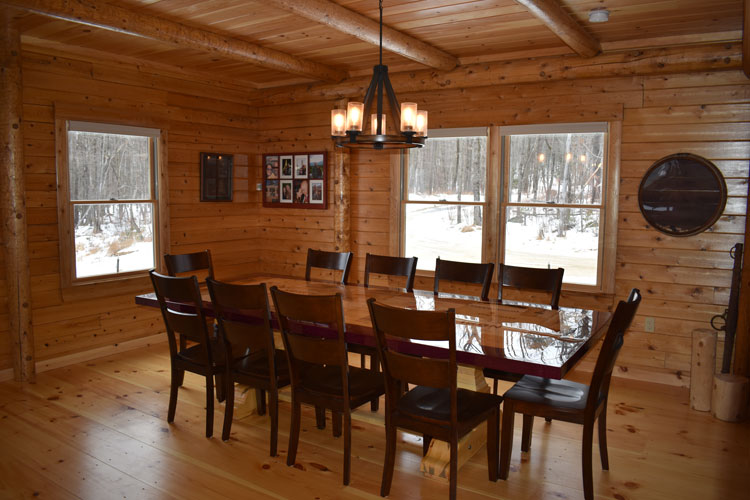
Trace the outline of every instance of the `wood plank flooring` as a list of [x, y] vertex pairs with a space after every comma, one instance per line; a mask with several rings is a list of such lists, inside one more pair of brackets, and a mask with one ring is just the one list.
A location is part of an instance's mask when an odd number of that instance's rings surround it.
[[[171, 426], [166, 421], [169, 381], [167, 344], [160, 344], [40, 374], [36, 384], [2, 383], [0, 389], [0, 498], [101, 499], [127, 498], [234, 499], [323, 499], [378, 498], [385, 440], [383, 428], [364, 407], [353, 425], [352, 479], [350, 487], [342, 486], [342, 440], [331, 436], [330, 423], [324, 432], [315, 428], [312, 410], [304, 410], [297, 465], [285, 466], [289, 421], [289, 403], [280, 402], [279, 457], [268, 457], [268, 416], [251, 416], [234, 423], [230, 442], [220, 441], [222, 414], [219, 404], [215, 416], [215, 438], [204, 438], [203, 380], [188, 373], [179, 395], [176, 420]], [[708, 414], [689, 410], [687, 390], [618, 379], [613, 382], [608, 413], [610, 472], [601, 471], [596, 451], [594, 458], [594, 485], [598, 499], [746, 499], [750, 484], [750, 423], [732, 424], [716, 421]], [[554, 421], [550, 426], [537, 418], [530, 454], [520, 454], [520, 422], [518, 418], [509, 480], [492, 483], [487, 480], [486, 455], [482, 449], [459, 472], [459, 499], [582, 499], [580, 460], [580, 426]], [[419, 472], [422, 438], [401, 433], [391, 499], [420, 499], [447, 498], [447, 482], [423, 478]]]

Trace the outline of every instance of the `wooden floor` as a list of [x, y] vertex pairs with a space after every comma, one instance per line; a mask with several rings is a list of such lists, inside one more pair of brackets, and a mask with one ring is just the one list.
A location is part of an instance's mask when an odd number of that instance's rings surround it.
[[[204, 438], [203, 381], [188, 373], [179, 397], [175, 424], [166, 424], [169, 379], [167, 345], [162, 344], [40, 374], [36, 384], [1, 383], [0, 391], [0, 498], [108, 499], [121, 498], [242, 499], [276, 499], [378, 498], [385, 438], [382, 425], [372, 423], [369, 407], [360, 411], [365, 419], [354, 421], [351, 486], [342, 487], [342, 440], [315, 428], [313, 414], [307, 409], [303, 415], [301, 441], [295, 467], [285, 466], [290, 404], [281, 402], [280, 414], [279, 457], [268, 457], [268, 417], [251, 416], [234, 423], [231, 441]], [[730, 424], [716, 421], [707, 414], [689, 410], [687, 391], [617, 379], [613, 382], [608, 413], [610, 472], [602, 472], [594, 456], [594, 487], [598, 497], [618, 499], [748, 499], [750, 494], [750, 423]], [[556, 421], [549, 425], [537, 418], [531, 453], [520, 455], [520, 419], [518, 419], [509, 480], [488, 482], [484, 449], [459, 471], [459, 499], [501, 498], [505, 499], [582, 498], [580, 459], [580, 427]], [[428, 499], [448, 497], [447, 483], [422, 477], [418, 470], [422, 439], [403, 433], [399, 447], [391, 498]], [[216, 411], [215, 434], [221, 435], [221, 404]]]

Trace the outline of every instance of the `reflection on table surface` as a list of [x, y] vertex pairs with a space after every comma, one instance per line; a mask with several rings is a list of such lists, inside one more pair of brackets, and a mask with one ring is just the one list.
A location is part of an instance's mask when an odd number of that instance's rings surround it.
[[[344, 316], [347, 327], [347, 340], [353, 343], [374, 344], [369, 313], [366, 302], [370, 298], [391, 306], [424, 310], [438, 310], [455, 309], [457, 360], [462, 363], [520, 373], [530, 373], [560, 379], [590, 347], [603, 331], [610, 318], [610, 313], [581, 308], [561, 307], [558, 311], [523, 302], [481, 301], [471, 297], [420, 290], [409, 293], [399, 289], [338, 284], [329, 282], [305, 281], [300, 278], [260, 275], [249, 279], [242, 279], [243, 283], [265, 283], [293, 293], [320, 295], [341, 294], [344, 308]], [[447, 348], [447, 343], [426, 342], [421, 345], [399, 345], [397, 349], [416, 354], [438, 355]], [[157, 306], [152, 293], [135, 299], [139, 304]], [[209, 295], [205, 292], [206, 307], [210, 311]]]

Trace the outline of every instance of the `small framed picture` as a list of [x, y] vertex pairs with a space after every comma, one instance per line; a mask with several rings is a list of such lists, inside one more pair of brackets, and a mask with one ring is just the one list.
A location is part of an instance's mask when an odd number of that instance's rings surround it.
[[[324, 204], [323, 191], [324, 193], [323, 184], [324, 180], [310, 180], [310, 203], [315, 204]], [[310, 172], [312, 173], [312, 163]]]
[[200, 155], [200, 201], [232, 201], [233, 155], [229, 154], [215, 153], [202, 153]]
[[265, 184], [265, 197], [264, 201], [271, 203], [276, 203], [280, 202], [280, 191], [279, 180], [267, 180]]
[[264, 175], [265, 179], [279, 179], [279, 156], [267, 156], [265, 159], [265, 170]]
[[280, 178], [285, 179], [289, 179], [293, 178], [293, 155], [281, 155], [280, 158]]
[[293, 186], [292, 188], [293, 181], [289, 180], [281, 180], [280, 183], [280, 203], [293, 203]]
[[308, 155], [294, 155], [294, 179], [308, 179]]
[[309, 180], [294, 180], [294, 203], [303, 204], [310, 203], [309, 194]]
[[324, 154], [310, 154], [309, 157], [309, 179], [323, 179], [324, 161]]
[[327, 198], [328, 173], [327, 168], [327, 152], [323, 151], [308, 153], [296, 152], [279, 152], [263, 154], [261, 166], [262, 178], [262, 206], [269, 208], [284, 208], [324, 210], [328, 209]]

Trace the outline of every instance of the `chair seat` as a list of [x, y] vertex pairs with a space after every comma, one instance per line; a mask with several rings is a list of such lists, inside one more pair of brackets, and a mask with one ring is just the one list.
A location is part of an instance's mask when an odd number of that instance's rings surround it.
[[[341, 376], [341, 368], [337, 366], [328, 366], [312, 365], [305, 368], [301, 376], [303, 390], [330, 395], [333, 398], [341, 399], [343, 392]], [[349, 366], [349, 390], [350, 400], [361, 399], [366, 400], [384, 393], [384, 381], [382, 373], [351, 366]]]
[[[398, 400], [397, 409], [401, 413], [432, 420], [450, 422], [450, 390], [446, 388], [436, 388], [417, 386]], [[457, 418], [459, 422], [469, 421], [495, 408], [501, 403], [503, 398], [492, 394], [473, 391], [459, 388], [456, 395], [457, 399]]]
[[[267, 356], [247, 356], [234, 360], [233, 368], [236, 373], [261, 378], [268, 378], [270, 370]], [[275, 366], [277, 375], [280, 381], [282, 380], [289, 381], [289, 373], [286, 353], [282, 350], [276, 348], [274, 358]]]
[[[198, 344], [181, 350], [177, 353], [176, 358], [183, 362], [204, 366], [206, 363], [206, 351], [202, 345]], [[218, 342], [212, 340], [212, 351], [214, 358], [214, 367], [224, 366], [224, 351]]]
[[512, 400], [547, 406], [557, 409], [583, 411], [586, 405], [589, 389], [588, 385], [578, 383], [566, 380], [558, 380], [529, 375], [525, 375], [510, 389], [504, 393], [505, 400]]

